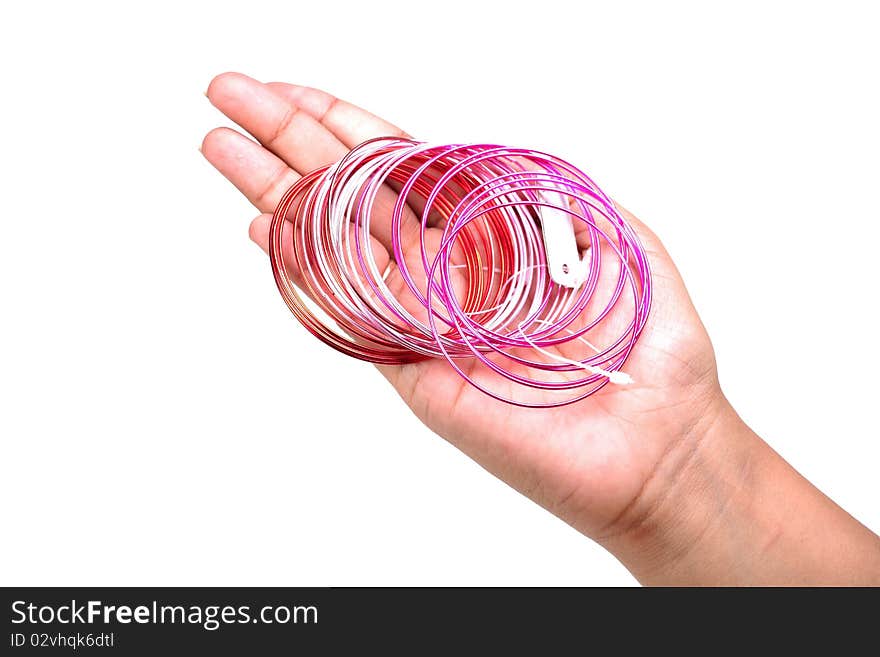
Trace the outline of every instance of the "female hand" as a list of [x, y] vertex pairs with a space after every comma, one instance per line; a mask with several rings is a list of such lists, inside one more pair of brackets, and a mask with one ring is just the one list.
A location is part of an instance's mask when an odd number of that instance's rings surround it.
[[[763, 569], [773, 548], [789, 540], [778, 514], [751, 516], [747, 510], [768, 477], [784, 472], [795, 493], [827, 501], [787, 466], [741, 422], [720, 391], [711, 343], [675, 266], [659, 239], [628, 211], [617, 206], [645, 245], [653, 273], [654, 299], [649, 319], [624, 368], [635, 381], [627, 386], [608, 385], [584, 402], [548, 410], [521, 408], [496, 401], [469, 385], [441, 358], [406, 365], [378, 367], [422, 422], [497, 476], [611, 550], [643, 581], [714, 582], [743, 581], [797, 582], [804, 569]], [[250, 225], [250, 238], [267, 251], [270, 217], [282, 194], [303, 174], [338, 160], [359, 143], [377, 136], [401, 136], [405, 133], [380, 118], [320, 90], [283, 83], [262, 83], [236, 72], [216, 76], [206, 92], [211, 103], [257, 140], [230, 129], [220, 127], [206, 134], [202, 154], [262, 212]], [[834, 520], [862, 538], [865, 548], [880, 564], [880, 550], [876, 537], [835, 506]], [[376, 221], [373, 246], [378, 259], [389, 260], [390, 234]], [[732, 549], [742, 551], [739, 569], [700, 564]], [[483, 376], [477, 360], [467, 366], [474, 377]], [[745, 538], [730, 529], [743, 522]], [[394, 290], [396, 271], [392, 269], [388, 285]], [[419, 233], [407, 231], [417, 248]], [[415, 214], [406, 219], [417, 227]]]

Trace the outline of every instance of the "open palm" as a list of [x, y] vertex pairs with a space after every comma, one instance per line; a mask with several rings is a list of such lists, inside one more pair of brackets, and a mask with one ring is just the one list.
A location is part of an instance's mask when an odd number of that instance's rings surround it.
[[[588, 399], [569, 406], [547, 410], [522, 408], [495, 401], [469, 385], [442, 359], [379, 368], [421, 420], [490, 471], [598, 541], [637, 529], [662, 499], [663, 492], [697, 452], [704, 427], [713, 422], [723, 399], [718, 385], [712, 347], [676, 269], [657, 236], [623, 208], [619, 208], [646, 246], [654, 278], [654, 305], [647, 324], [625, 367], [636, 383], [622, 387], [608, 385]], [[272, 212], [284, 192], [304, 173], [336, 161], [360, 142], [379, 136], [403, 136], [402, 130], [349, 103], [316, 89], [280, 83], [264, 84], [240, 74], [226, 73], [214, 79], [207, 90], [210, 101], [258, 141], [226, 128], [216, 128], [205, 137], [201, 152], [263, 213], [251, 223], [250, 237], [266, 250]], [[387, 259], [391, 235], [373, 230], [376, 260]], [[468, 365], [479, 378], [478, 362]]]

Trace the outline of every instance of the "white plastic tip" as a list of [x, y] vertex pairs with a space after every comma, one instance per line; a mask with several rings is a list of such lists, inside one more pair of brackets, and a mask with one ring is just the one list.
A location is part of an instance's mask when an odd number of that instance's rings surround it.
[[613, 372], [608, 372], [607, 377], [610, 382], [615, 384], [622, 385], [632, 384], [634, 382], [631, 376], [624, 372], [620, 371], [611, 371]]

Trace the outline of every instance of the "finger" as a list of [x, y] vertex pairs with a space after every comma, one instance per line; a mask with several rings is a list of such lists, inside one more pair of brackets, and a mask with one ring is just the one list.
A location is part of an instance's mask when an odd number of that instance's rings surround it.
[[269, 237], [272, 218], [273, 214], [264, 213], [252, 220], [249, 229], [249, 237], [255, 243], [268, 255], [269, 251]]
[[[264, 252], [269, 253], [269, 237], [273, 215], [269, 213], [264, 213], [254, 219], [251, 223], [249, 229], [249, 236]], [[376, 239], [371, 236], [370, 243], [370, 247], [372, 251], [373, 257], [378, 269], [382, 272], [388, 266], [390, 259], [388, 252], [384, 248]], [[284, 259], [293, 261], [292, 254], [286, 253]], [[354, 239], [353, 232], [350, 238]]]
[[[298, 173], [303, 173], [339, 160], [350, 150], [324, 126], [307, 113], [280, 96], [266, 85], [241, 74], [225, 73], [214, 78], [209, 87], [208, 96], [212, 103], [254, 136], [270, 151], [283, 160]], [[387, 250], [392, 250], [392, 234], [390, 217], [397, 197], [391, 189], [384, 187], [378, 192], [371, 232]], [[407, 246], [418, 239], [418, 221], [409, 211], [403, 213], [400, 229], [401, 242]]]
[[612, 201], [625, 220], [631, 225], [648, 252], [656, 258], [660, 258], [671, 262], [671, 258], [657, 235], [643, 222], [618, 202]]
[[259, 81], [238, 73], [224, 73], [214, 78], [210, 84], [207, 93], [210, 102], [228, 117], [250, 133], [267, 149], [282, 159], [296, 172], [303, 174], [336, 161], [345, 155], [349, 149], [311, 115], [283, 98]]
[[[380, 242], [371, 236], [369, 246], [378, 271], [384, 272], [383, 279], [392, 297], [398, 301], [402, 307], [420, 322], [427, 322], [427, 312], [424, 305], [409, 287], [398, 265], [391, 258]], [[406, 323], [391, 312], [375, 292], [362, 271], [357, 271], [356, 275], [362, 283], [358, 288], [362, 297], [373, 305], [373, 310], [401, 328], [406, 328]], [[426, 292], [427, 276], [421, 264], [421, 249], [412, 248], [403, 256], [415, 285], [423, 298]], [[264, 252], [269, 253], [269, 238], [273, 216], [265, 213], [252, 220], [249, 229], [250, 239], [260, 246]], [[289, 239], [282, 239], [282, 253], [287, 273], [296, 286], [313, 297], [295, 265], [296, 261], [293, 251], [293, 242]], [[450, 276], [453, 288], [458, 296], [462, 298], [465, 280], [463, 272], [455, 269]], [[430, 231], [428, 241], [428, 248], [434, 252], [439, 245], [441, 236], [438, 231]], [[354, 227], [350, 227], [349, 239], [354, 240]]]
[[[368, 140], [384, 136], [411, 138], [405, 131], [370, 112], [319, 89], [279, 82], [271, 82], [266, 85], [288, 102], [298, 107], [312, 116], [344, 144], [351, 149]], [[406, 203], [418, 217], [424, 209], [424, 199], [411, 194]], [[389, 181], [388, 185], [397, 193], [401, 187], [399, 183]], [[435, 209], [429, 222], [432, 226], [437, 220], [439, 215]]]
[[[264, 213], [252, 220], [249, 227], [249, 237], [255, 243], [268, 255], [269, 253], [269, 238], [273, 215], [268, 213]], [[305, 291], [302, 278], [299, 270], [296, 264], [296, 260], [293, 253], [292, 242], [289, 238], [282, 241], [282, 253], [286, 272], [289, 277], [299, 289]]]
[[287, 189], [300, 178], [285, 162], [243, 135], [229, 128], [216, 128], [207, 134], [202, 143], [201, 151], [208, 161], [224, 175], [260, 212], [271, 212]]
[[409, 137], [405, 132], [396, 126], [361, 108], [321, 90], [309, 87], [278, 82], [271, 82], [266, 85], [290, 103], [306, 112], [325, 127], [349, 149], [367, 140], [380, 136]]
[[[269, 239], [273, 215], [269, 213], [264, 213], [252, 220], [249, 229], [249, 236], [268, 256], [269, 252]], [[293, 244], [288, 235], [288, 239], [282, 239], [282, 253], [287, 273], [298, 287], [306, 291], [302, 278], [296, 264], [296, 259], [293, 252]], [[371, 236], [369, 246], [371, 250], [373, 259], [379, 271], [384, 271], [390, 266], [390, 257], [387, 251], [376, 239]], [[354, 239], [353, 233], [350, 231], [349, 239]], [[355, 230], [351, 226], [349, 231]]]

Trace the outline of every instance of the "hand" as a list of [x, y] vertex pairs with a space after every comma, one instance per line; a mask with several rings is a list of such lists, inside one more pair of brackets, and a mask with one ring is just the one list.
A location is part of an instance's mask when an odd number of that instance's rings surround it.
[[[648, 322], [624, 367], [636, 383], [625, 386], [608, 385], [583, 402], [551, 410], [523, 409], [493, 400], [471, 386], [441, 359], [379, 368], [420, 420], [497, 476], [613, 551], [639, 576], [650, 581], [655, 573], [683, 568], [685, 535], [702, 536], [712, 522], [713, 506], [702, 507], [698, 519], [684, 518], [692, 510], [682, 500], [703, 482], [697, 473], [719, 454], [753, 461], [746, 447], [760, 441], [740, 422], [720, 391], [712, 346], [679, 274], [659, 239], [629, 212], [620, 208], [645, 245], [653, 272], [654, 302]], [[267, 251], [270, 216], [281, 196], [302, 174], [340, 159], [351, 148], [372, 137], [404, 134], [401, 130], [366, 111], [316, 89], [281, 83], [262, 83], [240, 74], [228, 73], [214, 78], [207, 91], [208, 100], [258, 141], [226, 128], [217, 128], [206, 135], [201, 149], [206, 158], [263, 213], [251, 222], [250, 238]], [[725, 474], [716, 505], [724, 508], [747, 472], [732, 458], [732, 467], [718, 466]], [[380, 226], [374, 232], [374, 251], [387, 260], [390, 241]], [[672, 541], [669, 527], [680, 523], [689, 527]]]

